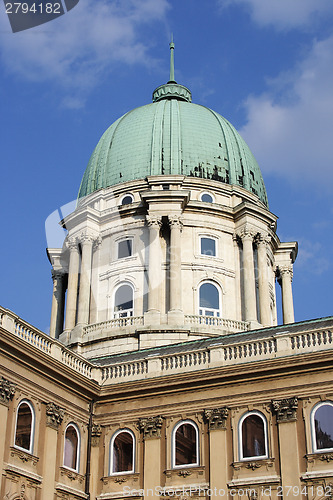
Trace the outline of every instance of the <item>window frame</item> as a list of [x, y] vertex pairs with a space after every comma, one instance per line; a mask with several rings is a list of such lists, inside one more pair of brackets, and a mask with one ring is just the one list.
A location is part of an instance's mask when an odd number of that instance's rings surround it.
[[[112, 306], [113, 316], [112, 314], [113, 319], [118, 319], [132, 317], [134, 316], [134, 309], [135, 305], [134, 292], [135, 291], [134, 287], [132, 283], [128, 281], [124, 281], [115, 286], [115, 287], [113, 291], [112, 302]], [[118, 289], [125, 285], [129, 286], [132, 290], [132, 298], [133, 306], [131, 309], [127, 309], [122, 312], [132, 311], [132, 314], [126, 314], [126, 316], [121, 316], [119, 315], [121, 311], [116, 311], [115, 308], [116, 307], [115, 302], [116, 294]]]
[[[208, 203], [215, 203], [215, 197], [212, 193], [207, 191], [204, 191], [200, 193], [200, 197], [199, 198], [201, 202]], [[209, 195], [212, 199], [212, 201], [208, 202], [206, 200], [206, 202], [202, 200], [202, 197], [205, 195]]]
[[[201, 257], [208, 258], [218, 258], [218, 238], [214, 236], [206, 234], [202, 234], [200, 235], [199, 236], [199, 254]], [[203, 255], [201, 246], [202, 244], [202, 239], [209, 239], [214, 241], [215, 243], [215, 255], [204, 254]]]
[[[127, 193], [123, 195], [120, 199], [120, 206], [125, 206], [130, 204], [134, 202], [134, 197], [131, 193]], [[130, 203], [125, 203], [124, 205], [123, 201], [127, 196], [132, 198]]]
[[[240, 418], [238, 426], [238, 431], [239, 453], [239, 460], [241, 461], [258, 460], [269, 459], [268, 434], [267, 418], [260, 412], [255, 410], [253, 411], [248, 411]], [[242, 427], [243, 423], [247, 417], [252, 416], [250, 415], [255, 415], [259, 416], [262, 420], [264, 424], [264, 429], [265, 451], [266, 451], [265, 455], [257, 455], [249, 457], [243, 457], [243, 446], [242, 431]]]
[[[123, 428], [116, 431], [112, 436], [110, 440], [109, 449], [109, 476], [112, 476], [128, 474], [134, 474], [136, 469], [136, 455], [135, 457], [136, 449], [136, 440], [135, 435], [132, 430], [127, 428]], [[114, 442], [117, 436], [124, 432], [130, 434], [132, 438], [132, 469], [129, 471], [125, 471], [113, 472], [113, 450]]]
[[331, 406], [333, 410], [333, 402], [329, 400], [327, 401], [322, 401], [318, 403], [312, 408], [310, 416], [311, 430], [312, 445], [312, 449], [314, 453], [320, 453], [333, 452], [333, 447], [329, 448], [317, 448], [317, 444], [315, 424], [315, 414], [320, 407], [323, 406]]
[[[176, 469], [192, 467], [198, 467], [200, 464], [199, 449], [200, 451], [199, 442], [199, 430], [197, 424], [192, 420], [186, 419], [188, 420], [182, 420], [177, 423], [174, 427], [172, 431], [172, 437], [171, 444], [172, 442], [171, 451], [171, 463], [172, 469]], [[176, 465], [176, 433], [179, 427], [185, 424], [189, 424], [193, 426], [195, 430], [196, 436], [196, 463], [190, 464]]]
[[[214, 281], [212, 280], [204, 280], [199, 283], [198, 290], [197, 305], [198, 309], [197, 309], [199, 317], [200, 316], [207, 317], [222, 318], [222, 289], [220, 285]], [[205, 284], [209, 284], [213, 285], [217, 289], [219, 297], [219, 309], [212, 309], [210, 310], [215, 311], [219, 313], [218, 314], [208, 315], [204, 314], [200, 314], [200, 309], [209, 310], [211, 308], [204, 308], [200, 306], [200, 291], [201, 287]]]
[[[116, 245], [116, 261], [121, 261], [125, 259], [130, 259], [134, 254], [134, 237], [132, 236], [127, 236], [119, 238], [115, 241]], [[125, 257], [119, 257], [119, 244], [125, 241], [130, 241], [131, 243], [131, 255], [129, 255]]]
[[[26, 399], [22, 399], [18, 405], [16, 411], [15, 423], [14, 442], [14, 446], [15, 448], [27, 453], [32, 454], [33, 454], [34, 443], [35, 425], [35, 412], [34, 408], [32, 404], [29, 400]], [[32, 417], [31, 421], [30, 444], [29, 449], [24, 448], [19, 446], [15, 444], [16, 442], [17, 422], [19, 409], [22, 404], [27, 404], [30, 409]]]
[[[80, 453], [81, 439], [80, 432], [78, 427], [74, 422], [70, 422], [66, 427], [65, 429], [63, 443], [63, 457], [62, 466], [67, 469], [75, 472], [79, 473], [80, 465]], [[66, 437], [66, 433], [69, 427], [73, 427], [75, 429], [78, 441], [77, 442], [76, 463], [76, 468], [74, 469], [66, 465], [65, 464], [65, 449]]]

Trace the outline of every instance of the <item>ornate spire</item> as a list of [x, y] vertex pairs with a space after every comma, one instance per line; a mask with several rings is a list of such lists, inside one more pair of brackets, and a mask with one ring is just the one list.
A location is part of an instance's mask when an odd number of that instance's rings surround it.
[[174, 70], [174, 51], [175, 45], [173, 41], [173, 34], [171, 34], [171, 41], [169, 45], [170, 47], [170, 77], [168, 83], [176, 83], [175, 79]]

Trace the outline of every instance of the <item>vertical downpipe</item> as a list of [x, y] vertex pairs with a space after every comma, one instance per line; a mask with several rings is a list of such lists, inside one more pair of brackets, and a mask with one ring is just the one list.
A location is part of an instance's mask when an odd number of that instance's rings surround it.
[[89, 416], [88, 431], [87, 452], [86, 470], [85, 489], [85, 493], [87, 496], [88, 500], [90, 500], [90, 477], [91, 455], [91, 440], [92, 436], [93, 414], [93, 410], [94, 400], [89, 401]]

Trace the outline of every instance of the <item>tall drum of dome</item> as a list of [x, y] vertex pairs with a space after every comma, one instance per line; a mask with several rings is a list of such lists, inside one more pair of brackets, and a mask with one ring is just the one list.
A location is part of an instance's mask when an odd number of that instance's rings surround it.
[[174, 45], [171, 41], [170, 79], [168, 83], [160, 86], [153, 92], [153, 102], [128, 112], [112, 124], [101, 137], [91, 157], [83, 177], [79, 192], [79, 199], [100, 189], [153, 175], [182, 175], [213, 180], [232, 185], [237, 185], [256, 195], [262, 203], [268, 206], [266, 191], [259, 167], [248, 146], [233, 126], [223, 116], [204, 106], [192, 103], [191, 92], [185, 86], [175, 83], [173, 57]]

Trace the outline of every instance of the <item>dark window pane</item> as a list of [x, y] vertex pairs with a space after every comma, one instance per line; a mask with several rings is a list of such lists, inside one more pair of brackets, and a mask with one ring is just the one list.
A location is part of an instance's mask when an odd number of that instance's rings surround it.
[[22, 403], [19, 407], [17, 415], [17, 420], [15, 440], [15, 445], [20, 447], [28, 451], [30, 451], [32, 432], [32, 415], [30, 407], [27, 403]]
[[117, 290], [115, 296], [115, 311], [119, 311], [131, 309], [133, 308], [133, 292], [132, 288], [128, 285], [121, 285]]
[[197, 463], [197, 455], [196, 436], [196, 432], [194, 426], [190, 424], [184, 424], [177, 428], [175, 439], [175, 465], [186, 465], [193, 464]]
[[216, 242], [214, 239], [210, 238], [201, 238], [201, 254], [204, 255], [216, 256]]
[[315, 415], [315, 426], [316, 440], [317, 450], [322, 449], [333, 448], [333, 407], [330, 405], [322, 405], [316, 410]]
[[113, 445], [113, 468], [112, 472], [124, 472], [133, 470], [133, 439], [131, 435], [127, 432], [122, 432], [116, 436]]
[[122, 203], [121, 204], [123, 205], [130, 204], [134, 201], [133, 200], [132, 196], [128, 195], [126, 196], [122, 199]]
[[250, 415], [245, 418], [242, 424], [242, 454], [243, 458], [253, 457], [258, 456], [266, 456], [265, 436], [264, 423], [262, 418], [257, 415]]
[[125, 239], [127, 240], [120, 241], [118, 244], [118, 258], [123, 258], [128, 257], [132, 255], [132, 240], [130, 239]]
[[200, 288], [200, 302], [199, 306], [203, 308], [218, 309], [219, 309], [219, 294], [218, 290], [213, 284], [209, 283], [204, 283]]
[[69, 426], [66, 431], [65, 435], [64, 454], [64, 466], [68, 467], [75, 470], [77, 469], [77, 462], [78, 440], [78, 436], [76, 430], [73, 426]]
[[201, 196], [201, 201], [209, 203], [213, 203], [213, 197], [210, 195], [206, 193]]

